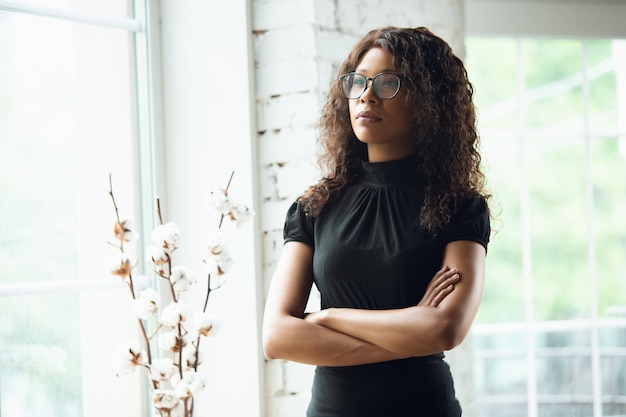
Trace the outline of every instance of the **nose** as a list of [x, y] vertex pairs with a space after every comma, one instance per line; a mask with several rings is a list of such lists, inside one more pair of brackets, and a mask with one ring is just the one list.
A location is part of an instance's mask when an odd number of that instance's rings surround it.
[[367, 79], [366, 82], [366, 86], [365, 90], [359, 99], [363, 102], [377, 102], [379, 99], [374, 92], [373, 85], [373, 80], [371, 79]]

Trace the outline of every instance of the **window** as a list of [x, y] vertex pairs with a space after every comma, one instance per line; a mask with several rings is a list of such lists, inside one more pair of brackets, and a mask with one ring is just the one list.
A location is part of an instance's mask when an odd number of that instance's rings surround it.
[[7, 417], [138, 416], [142, 405], [137, 402], [139, 380], [116, 381], [109, 364], [110, 353], [116, 345], [133, 337], [136, 329], [129, 317], [126, 289], [109, 274], [113, 254], [107, 246], [114, 214], [108, 194], [108, 174], [113, 173], [116, 196], [126, 204], [123, 209], [133, 214], [138, 214], [143, 193], [151, 193], [146, 156], [149, 140], [146, 120], [149, 116], [144, 88], [149, 76], [145, 66], [145, 31], [140, 19], [144, 12], [142, 2], [88, 0], [79, 2], [57, 0], [34, 3], [0, 2], [0, 160], [0, 369], [0, 415]]
[[475, 85], [480, 130], [487, 174], [500, 219], [493, 224], [498, 231], [490, 245], [485, 295], [473, 333], [474, 359], [474, 415], [482, 416], [626, 416], [626, 283], [619, 272], [626, 268], [626, 51], [626, 42], [615, 39], [585, 39], [512, 36], [490, 37], [473, 36], [468, 39], [466, 61], [470, 77]]

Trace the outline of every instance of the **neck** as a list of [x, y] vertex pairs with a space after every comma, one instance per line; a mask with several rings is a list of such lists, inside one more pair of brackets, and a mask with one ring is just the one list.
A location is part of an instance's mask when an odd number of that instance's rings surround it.
[[415, 148], [413, 145], [401, 148], [397, 146], [391, 147], [386, 146], [382, 145], [376, 145], [368, 144], [368, 162], [384, 162], [402, 159], [409, 157], [415, 153]]

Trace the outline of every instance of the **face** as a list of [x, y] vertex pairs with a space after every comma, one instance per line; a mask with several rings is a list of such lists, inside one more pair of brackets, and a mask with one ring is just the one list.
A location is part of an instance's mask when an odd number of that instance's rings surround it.
[[[415, 148], [412, 130], [411, 111], [405, 103], [406, 87], [401, 80], [401, 86], [397, 95], [390, 99], [380, 99], [375, 95], [370, 81], [367, 81], [367, 88], [359, 99], [349, 99], [349, 109], [352, 128], [357, 138], [367, 144], [370, 163], [404, 158], [414, 153]], [[370, 78], [383, 72], [399, 73], [392, 63], [392, 55], [380, 48], [372, 48], [364, 55], [355, 72]]]

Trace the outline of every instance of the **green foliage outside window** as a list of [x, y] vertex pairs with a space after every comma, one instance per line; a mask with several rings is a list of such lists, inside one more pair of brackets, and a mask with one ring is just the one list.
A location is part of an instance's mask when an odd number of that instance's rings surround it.
[[[513, 39], [471, 39], [467, 45], [467, 64], [470, 77], [476, 88], [476, 98], [486, 169], [498, 216], [494, 225], [498, 232], [493, 238], [488, 257], [487, 283], [484, 301], [479, 314], [479, 322], [518, 321], [524, 318], [524, 273], [532, 278], [534, 318], [538, 320], [591, 318], [591, 276], [597, 276], [598, 310], [599, 317], [607, 317], [620, 306], [626, 306], [626, 281], [614, 272], [626, 267], [626, 158], [623, 142], [620, 148], [618, 112], [619, 100], [612, 40], [586, 42], [571, 40], [523, 40], [518, 44]], [[592, 189], [593, 205], [589, 204], [588, 189]], [[524, 244], [530, 250], [524, 260]]]

